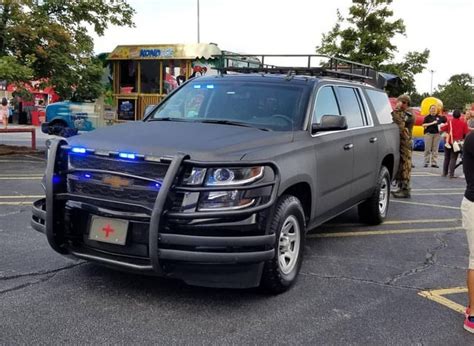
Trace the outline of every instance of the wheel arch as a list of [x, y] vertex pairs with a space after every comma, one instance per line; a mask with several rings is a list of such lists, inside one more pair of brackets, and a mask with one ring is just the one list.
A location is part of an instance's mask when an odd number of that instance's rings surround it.
[[392, 154], [387, 154], [383, 159], [381, 165], [381, 166], [385, 166], [388, 170], [390, 175], [391, 180], [393, 180], [395, 174], [394, 169], [394, 155]]
[[307, 225], [311, 217], [312, 205], [312, 193], [310, 184], [306, 182], [302, 181], [293, 184], [285, 189], [280, 195], [291, 195], [299, 199], [302, 205], [305, 216], [305, 221]]
[[51, 119], [50, 126], [61, 125], [65, 127], [67, 127], [69, 126], [67, 122], [63, 119], [59, 118], [54, 118], [52, 121]]

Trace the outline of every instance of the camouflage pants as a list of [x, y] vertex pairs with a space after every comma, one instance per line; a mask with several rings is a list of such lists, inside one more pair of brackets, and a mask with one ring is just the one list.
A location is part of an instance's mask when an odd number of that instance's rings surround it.
[[398, 184], [402, 188], [409, 189], [410, 183], [410, 179], [412, 164], [412, 157], [411, 140], [403, 138], [401, 138], [400, 145], [400, 160], [398, 170], [395, 178]]

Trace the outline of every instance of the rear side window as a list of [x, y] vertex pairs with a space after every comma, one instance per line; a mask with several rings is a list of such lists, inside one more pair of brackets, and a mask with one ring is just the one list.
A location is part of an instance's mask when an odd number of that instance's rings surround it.
[[376, 90], [372, 90], [366, 89], [367, 94], [369, 99], [372, 104], [375, 111], [380, 124], [389, 124], [393, 122], [391, 114], [392, 110], [387, 94], [384, 92]]
[[348, 128], [353, 128], [360, 127], [364, 126], [364, 122], [362, 110], [361, 106], [361, 101], [357, 90], [353, 88], [349, 87], [338, 87], [339, 99], [341, 103], [343, 113], [342, 114], [346, 117]]
[[313, 123], [319, 123], [322, 116], [327, 115], [341, 115], [334, 91], [332, 86], [327, 86], [321, 88], [318, 93], [313, 114]]

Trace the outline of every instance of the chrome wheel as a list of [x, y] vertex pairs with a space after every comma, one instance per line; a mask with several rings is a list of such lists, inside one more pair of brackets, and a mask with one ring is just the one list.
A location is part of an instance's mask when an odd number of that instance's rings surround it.
[[385, 215], [387, 209], [389, 196], [389, 184], [386, 177], [384, 177], [381, 182], [379, 196], [379, 204], [378, 202], [380, 215]]
[[298, 221], [296, 217], [290, 214], [284, 221], [280, 232], [279, 243], [279, 250], [278, 260], [280, 269], [283, 274], [289, 274], [294, 268], [298, 260], [300, 248], [300, 227]]

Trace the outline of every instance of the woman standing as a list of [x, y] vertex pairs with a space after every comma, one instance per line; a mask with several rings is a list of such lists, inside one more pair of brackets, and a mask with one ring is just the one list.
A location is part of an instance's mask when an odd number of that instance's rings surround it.
[[424, 152], [424, 167], [428, 167], [431, 161], [431, 167], [440, 168], [437, 164], [438, 150], [439, 149], [440, 135], [438, 126], [442, 121], [438, 114], [436, 105], [432, 105], [429, 110], [430, 114], [425, 117], [422, 125], [424, 128], [424, 143], [425, 147]]
[[460, 119], [461, 114], [459, 110], [455, 110], [453, 113], [453, 119], [441, 128], [442, 131], [446, 131], [449, 135], [449, 139], [447, 139], [449, 145], [447, 148], [445, 145], [445, 157], [443, 167], [443, 172], [442, 176], [447, 176], [449, 172], [449, 178], [457, 178], [454, 174], [456, 163], [459, 153], [459, 151], [455, 151], [455, 146], [452, 144], [456, 141], [462, 141], [469, 132], [468, 126], [466, 122]]
[[472, 110], [467, 110], [465, 114], [465, 119], [467, 123], [468, 127], [470, 131], [474, 130], [474, 111]]
[[9, 113], [8, 102], [6, 98], [4, 97], [3, 97], [1, 102], [0, 109], [0, 119], [2, 123], [3, 121], [3, 127], [6, 128], [7, 128], [8, 124]]

